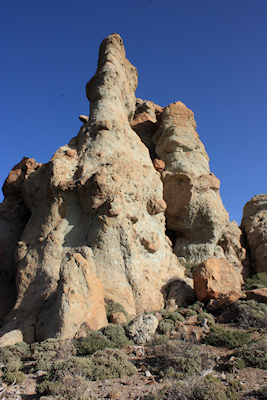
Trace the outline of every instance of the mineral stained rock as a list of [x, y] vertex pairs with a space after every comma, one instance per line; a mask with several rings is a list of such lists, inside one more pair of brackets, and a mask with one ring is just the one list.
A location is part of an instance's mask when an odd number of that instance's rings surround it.
[[[29, 159], [23, 159], [21, 173], [16, 166], [4, 184], [5, 200], [1, 209], [8, 217], [1, 215], [4, 231], [7, 226], [9, 233], [3, 234], [4, 250], [1, 271], [8, 273], [16, 284], [16, 293], [10, 304], [6, 305], [5, 314], [10, 311], [6, 316], [0, 335], [15, 329], [20, 329], [26, 342], [38, 341], [51, 337], [65, 338], [74, 336], [84, 324], [89, 328], [98, 329], [107, 324], [104, 302], [104, 296], [122, 304], [131, 316], [150, 310], [163, 308], [168, 282], [183, 278], [184, 271], [173, 252], [169, 238], [165, 234], [165, 214], [166, 204], [163, 199], [163, 189], [160, 173], [154, 168], [148, 149], [130, 125], [136, 110], [135, 92], [137, 85], [137, 71], [126, 58], [123, 44], [119, 35], [114, 34], [104, 39], [100, 47], [97, 72], [87, 85], [86, 90], [90, 105], [90, 117], [82, 119], [83, 124], [78, 135], [66, 145], [58, 149], [49, 163], [40, 165]], [[20, 207], [19, 213], [13, 213]]]
[[267, 272], [267, 194], [261, 194], [253, 197], [245, 206], [243, 212], [243, 216], [241, 224], [242, 228], [246, 234], [248, 244], [250, 252], [250, 257], [256, 272]]

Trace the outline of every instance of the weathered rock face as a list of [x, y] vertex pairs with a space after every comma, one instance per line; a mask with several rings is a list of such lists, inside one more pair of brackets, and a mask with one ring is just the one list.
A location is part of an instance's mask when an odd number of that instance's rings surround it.
[[267, 194], [262, 194], [253, 197], [245, 206], [243, 212], [243, 216], [241, 224], [242, 228], [247, 236], [247, 240], [250, 252], [251, 261], [256, 272], [267, 272]]
[[[11, 185], [19, 180], [20, 198], [29, 214], [26, 222], [19, 218], [7, 222], [15, 225], [16, 234], [3, 238], [4, 242], [16, 247], [15, 260], [6, 264], [5, 269], [15, 275], [16, 269], [16, 304], [7, 316], [1, 334], [19, 328], [27, 342], [53, 337], [64, 338], [74, 336], [83, 324], [90, 328], [98, 329], [107, 324], [104, 303], [104, 296], [122, 304], [130, 315], [164, 307], [164, 287], [168, 287], [168, 282], [183, 277], [183, 270], [172, 250], [169, 239], [165, 235], [165, 224], [163, 190], [159, 172], [154, 168], [147, 148], [130, 126], [136, 107], [135, 91], [137, 84], [137, 71], [125, 57], [125, 52], [121, 38], [115, 34], [105, 39], [100, 46], [98, 68], [95, 75], [87, 85], [87, 96], [90, 101], [90, 119], [83, 118], [84, 123], [77, 137], [57, 151], [49, 163], [44, 165], [33, 164], [33, 168], [27, 170], [23, 180], [19, 173], [5, 184], [5, 191], [8, 195], [6, 202], [10, 197]], [[13, 210], [12, 205], [8, 204], [6, 209]]]
[[[242, 231], [235, 222], [228, 222], [228, 214], [223, 206], [219, 192], [220, 182], [209, 170], [209, 159], [204, 147], [195, 131], [196, 125], [193, 112], [180, 102], [169, 105], [163, 110], [151, 102], [142, 102], [138, 100], [135, 116], [132, 126], [146, 145], [153, 134], [154, 149], [149, 141], [150, 154], [156, 154], [158, 158], [153, 161], [155, 168], [160, 172], [164, 186], [164, 199], [167, 204], [166, 216], [168, 233], [174, 243], [174, 252], [179, 257], [184, 257], [187, 262], [201, 262], [213, 256], [229, 261], [239, 274], [247, 276], [249, 272], [249, 262]], [[140, 125], [142, 129], [140, 135], [140, 128], [136, 129], [139, 120], [143, 120]], [[142, 111], [146, 106], [146, 112]]]
[[225, 295], [227, 296], [227, 301], [229, 300], [230, 296], [228, 296], [231, 292], [234, 301], [241, 297], [241, 287], [240, 276], [228, 262], [224, 260], [218, 259], [214, 257], [203, 262], [198, 266], [194, 272], [193, 276], [194, 284], [194, 289], [199, 300], [206, 303], [211, 299], [215, 299], [222, 300]]
[[188, 262], [200, 262], [213, 256], [215, 251], [215, 247], [228, 221], [228, 214], [223, 206], [219, 192], [220, 182], [209, 170], [209, 159], [204, 147], [195, 130], [196, 126], [193, 112], [186, 107], [183, 103], [177, 102], [166, 107], [161, 116], [161, 125], [154, 135], [157, 156], [165, 162], [165, 169], [162, 175], [164, 186], [164, 198], [168, 206], [166, 214], [168, 228], [176, 233], [175, 255], [185, 257]]

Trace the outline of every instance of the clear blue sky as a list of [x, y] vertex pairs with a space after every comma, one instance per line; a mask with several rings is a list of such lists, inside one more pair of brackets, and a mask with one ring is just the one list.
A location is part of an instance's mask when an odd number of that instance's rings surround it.
[[85, 95], [85, 86], [96, 70], [99, 46], [103, 38], [114, 32], [119, 33], [123, 38], [128, 58], [139, 70], [139, 83], [136, 96], [164, 106], [179, 100], [194, 111], [200, 137], [209, 153], [211, 170], [221, 181], [221, 196], [231, 219], [240, 222], [243, 207], [254, 195], [267, 192], [267, 129], [266, 125], [267, 105], [267, 0], [119, 0], [0, 0], [1, 92], [1, 114], [0, 181], [2, 185], [9, 172], [24, 156], [34, 158], [39, 162], [47, 163], [56, 150], [77, 135], [81, 124], [78, 118], [80, 114], [89, 114], [89, 103]]

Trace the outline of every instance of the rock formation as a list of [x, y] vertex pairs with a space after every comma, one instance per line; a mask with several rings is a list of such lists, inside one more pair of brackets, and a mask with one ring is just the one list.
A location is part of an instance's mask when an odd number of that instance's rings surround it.
[[65, 338], [72, 337], [84, 327], [98, 329], [107, 324], [104, 298], [110, 299], [123, 305], [131, 317], [149, 311], [168, 307], [172, 310], [195, 299], [191, 280], [184, 278], [184, 270], [177, 257], [184, 257], [187, 262], [202, 262], [214, 256], [223, 260], [237, 278], [236, 285], [239, 289], [248, 261], [241, 230], [235, 222], [230, 222], [219, 193], [219, 180], [210, 172], [208, 155], [195, 130], [196, 125], [192, 111], [179, 101], [164, 108], [151, 102], [135, 98], [138, 74], [136, 68], [127, 60], [120, 35], [112, 34], [103, 41], [100, 47], [97, 72], [85, 87], [90, 104], [90, 117], [80, 115], [82, 126], [77, 136], [66, 145], [58, 149], [48, 164], [37, 164], [34, 159], [24, 158], [10, 173], [2, 188], [6, 199], [0, 206], [0, 281], [1, 285], [0, 304], [0, 324], [3, 324], [0, 335], [19, 329], [27, 343], [52, 337]]
[[228, 300], [230, 292], [235, 301], [241, 297], [241, 286], [240, 277], [231, 264], [224, 260], [213, 257], [203, 262], [198, 266], [194, 272], [193, 278], [194, 282], [194, 289], [199, 300], [207, 303], [211, 299], [222, 300], [226, 295]]
[[[100, 46], [98, 67], [95, 75], [87, 85], [86, 90], [90, 105], [90, 117], [87, 122], [85, 117], [80, 132], [71, 142], [58, 150], [48, 164], [39, 165], [32, 161], [33, 168], [25, 171], [24, 175], [17, 173], [16, 166], [3, 186], [7, 205], [10, 197], [15, 195], [13, 189], [17, 184], [23, 205], [30, 215], [28, 222], [14, 221], [20, 227], [14, 236], [5, 239], [16, 251], [15, 260], [2, 268], [15, 276], [16, 267], [16, 303], [6, 319], [1, 333], [20, 328], [26, 341], [42, 340], [48, 337], [72, 337], [85, 322], [89, 328], [97, 329], [107, 324], [104, 302], [104, 296], [122, 304], [131, 316], [150, 310], [164, 308], [164, 290], [170, 281], [183, 277], [184, 271], [173, 252], [168, 238], [165, 234], [165, 205], [160, 175], [154, 167], [147, 148], [130, 126], [136, 107], [135, 91], [137, 86], [137, 71], [126, 58], [122, 41], [119, 35], [113, 34], [104, 40]], [[24, 170], [30, 160], [22, 161]]]
[[243, 216], [242, 220], [241, 225], [243, 229], [246, 234], [248, 244], [250, 252], [251, 261], [256, 272], [267, 272], [267, 194], [262, 194], [253, 197], [245, 206], [243, 212]]

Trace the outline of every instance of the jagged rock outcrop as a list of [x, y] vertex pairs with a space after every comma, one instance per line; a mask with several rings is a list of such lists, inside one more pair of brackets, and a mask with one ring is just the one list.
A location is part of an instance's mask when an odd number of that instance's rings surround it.
[[256, 272], [267, 272], [267, 194], [259, 194], [261, 195], [254, 196], [245, 206], [243, 210], [243, 216], [241, 224], [242, 228], [246, 235], [250, 253], [251, 260], [254, 268]]
[[161, 116], [161, 125], [154, 135], [157, 156], [165, 162], [165, 169], [162, 175], [164, 186], [164, 198], [168, 206], [166, 211], [167, 225], [169, 229], [175, 232], [177, 238], [175, 244], [174, 251], [177, 256], [185, 257], [188, 262], [200, 262], [213, 256], [215, 252], [215, 247], [228, 221], [228, 214], [223, 206], [219, 192], [220, 181], [209, 171], [209, 159], [204, 147], [195, 130], [196, 126], [193, 112], [186, 107], [183, 103], [177, 102], [166, 107]]
[[[12, 216], [5, 224], [14, 224], [16, 233], [2, 239], [15, 250], [15, 259], [4, 265], [4, 270], [12, 272], [12, 277], [16, 275], [16, 303], [6, 318], [0, 334], [20, 328], [25, 341], [42, 340], [49, 337], [71, 338], [84, 324], [90, 328], [97, 329], [107, 324], [104, 303], [104, 296], [121, 303], [132, 317], [144, 311], [163, 308], [167, 293], [168, 283], [184, 277], [184, 270], [173, 253], [170, 241], [165, 234], [165, 219], [164, 212], [166, 208], [160, 174], [154, 167], [147, 148], [130, 126], [136, 107], [135, 91], [137, 84], [137, 71], [125, 57], [125, 52], [120, 35], [113, 34], [104, 40], [100, 46], [98, 67], [95, 75], [87, 85], [87, 96], [90, 102], [90, 117], [82, 119], [83, 125], [77, 137], [58, 150], [47, 165], [34, 164], [32, 170], [27, 170], [23, 178], [19, 175], [13, 180], [7, 180], [4, 186], [7, 194], [5, 210], [12, 212], [16, 205], [14, 195], [9, 193], [11, 186], [19, 180], [19, 200], [28, 213], [27, 220]], [[154, 108], [155, 116], [158, 109]]]
[[[184, 257], [187, 262], [201, 262], [214, 256], [227, 261], [236, 269], [237, 273], [247, 277], [249, 269], [249, 262], [242, 231], [238, 226], [235, 221], [229, 222], [227, 213], [223, 205], [219, 192], [220, 182], [209, 170], [209, 158], [201, 141], [196, 131], [196, 124], [193, 112], [179, 101], [168, 106], [163, 109], [153, 103], [138, 99], [135, 115], [132, 125], [145, 144], [149, 143], [150, 154], [159, 157], [154, 160], [155, 168], [160, 172], [164, 186], [164, 199], [167, 204], [166, 214], [168, 233], [174, 244], [174, 252], [179, 257]], [[153, 137], [154, 148], [150, 142]]]
[[[77, 136], [66, 145], [58, 149], [48, 164], [37, 164], [34, 159], [24, 158], [10, 173], [2, 188], [6, 199], [0, 206], [0, 285], [0, 327], [4, 321], [0, 335], [20, 329], [26, 342], [40, 341], [49, 337], [66, 338], [81, 334], [86, 328], [99, 329], [107, 324], [104, 299], [110, 299], [123, 305], [131, 317], [141, 313], [166, 307], [172, 310], [196, 300], [191, 279], [184, 277], [184, 270], [177, 258], [183, 256], [186, 263], [215, 261], [218, 276], [223, 272], [225, 281], [230, 282], [234, 275], [234, 286], [238, 295], [243, 276], [248, 275], [249, 263], [243, 233], [234, 221], [230, 223], [219, 193], [220, 181], [210, 172], [208, 155], [198, 136], [193, 112], [180, 101], [163, 108], [151, 102], [135, 98], [138, 76], [136, 68], [126, 59], [123, 43], [119, 35], [113, 34], [103, 41], [100, 47], [97, 72], [85, 87], [90, 104], [90, 116], [79, 115], [82, 126]], [[228, 302], [227, 292], [234, 293], [233, 287], [221, 284], [220, 293], [224, 293]]]

